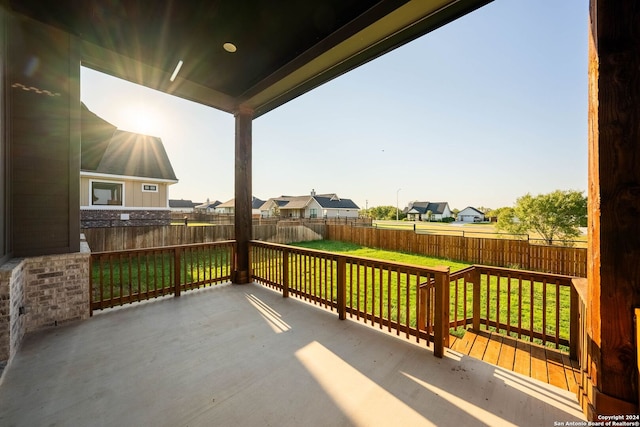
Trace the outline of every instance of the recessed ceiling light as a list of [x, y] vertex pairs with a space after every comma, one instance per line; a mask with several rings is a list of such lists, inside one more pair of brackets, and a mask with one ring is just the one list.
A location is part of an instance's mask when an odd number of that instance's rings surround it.
[[231, 53], [235, 53], [237, 51], [237, 47], [232, 43], [228, 42], [223, 44], [223, 47], [227, 52]]
[[170, 78], [170, 80], [172, 83], [175, 79], [183, 64], [183, 60], [179, 60], [173, 73]]

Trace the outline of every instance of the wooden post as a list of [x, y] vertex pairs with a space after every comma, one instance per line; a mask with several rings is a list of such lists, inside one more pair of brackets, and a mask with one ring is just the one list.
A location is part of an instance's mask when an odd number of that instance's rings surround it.
[[337, 260], [337, 300], [338, 308], [337, 308], [340, 321], [346, 319], [346, 259], [343, 257], [339, 257]]
[[[640, 348], [640, 308], [635, 308], [634, 313], [635, 334], [635, 338], [636, 348]], [[636, 351], [636, 366], [640, 372], [640, 351]], [[638, 398], [639, 398], [638, 402], [640, 402], [640, 375], [637, 379], [638, 389]]]
[[434, 326], [434, 356], [442, 358], [444, 354], [444, 348], [449, 346], [449, 325], [450, 321], [449, 310], [450, 301], [449, 296], [449, 272], [447, 267], [447, 273], [437, 273], [435, 276], [435, 305], [434, 309], [435, 313]]
[[587, 313], [588, 333], [586, 382], [581, 385], [580, 394], [587, 397], [581, 402], [589, 420], [598, 420], [597, 415], [632, 414], [638, 410], [637, 367], [633, 360], [637, 350], [634, 340], [633, 309], [640, 305], [640, 278], [638, 267], [640, 263], [640, 222], [637, 217], [640, 210], [640, 123], [640, 34], [637, 27], [640, 20], [640, 8], [637, 0], [590, 0], [589, 76], [589, 147], [588, 242], [588, 284]]
[[576, 288], [578, 281], [585, 282], [583, 287], [586, 287], [586, 279], [573, 279], [570, 290], [570, 302], [569, 347], [570, 360], [578, 360], [578, 345], [580, 338], [579, 315], [580, 299], [579, 294]]
[[285, 248], [282, 252], [283, 256], [282, 263], [283, 278], [282, 276], [283, 294], [283, 298], [289, 298], [289, 250]]
[[235, 202], [234, 211], [235, 221], [234, 225], [237, 248], [236, 259], [236, 268], [232, 279], [234, 284], [244, 284], [250, 282], [249, 269], [249, 243], [252, 233], [252, 121], [253, 111], [242, 107], [235, 114]]

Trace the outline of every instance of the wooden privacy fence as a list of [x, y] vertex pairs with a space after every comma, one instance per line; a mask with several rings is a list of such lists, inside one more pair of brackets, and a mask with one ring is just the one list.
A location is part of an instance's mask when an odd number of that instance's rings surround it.
[[364, 246], [394, 251], [408, 252], [474, 264], [491, 265], [580, 277], [586, 277], [586, 249], [569, 247], [533, 245], [524, 240], [496, 239], [445, 235], [419, 234], [409, 230], [401, 230], [327, 224], [326, 239], [348, 242]]
[[448, 310], [449, 268], [429, 268], [299, 248], [256, 241], [251, 241], [250, 246], [252, 279], [269, 287], [280, 290], [285, 298], [291, 295], [332, 310], [336, 310], [340, 319], [353, 318], [376, 325], [398, 335], [403, 334], [408, 338], [413, 337], [419, 342], [421, 338], [434, 341], [434, 356], [442, 357], [444, 348], [449, 346], [449, 315]]
[[235, 241], [224, 241], [223, 242], [108, 252], [91, 253], [90, 266], [91, 311], [98, 310], [166, 295], [179, 296], [182, 291], [195, 289], [230, 280], [235, 260]]
[[[91, 250], [96, 252], [113, 251], [204, 243], [231, 240], [235, 238], [234, 225], [201, 225], [195, 226], [169, 225], [167, 226], [141, 226], [88, 228], [82, 230]], [[274, 222], [267, 224], [260, 224], [256, 221], [253, 226], [252, 233], [254, 239], [258, 240], [288, 243], [322, 238], [325, 233], [325, 222], [317, 221], [311, 222], [291, 221], [281, 224]]]

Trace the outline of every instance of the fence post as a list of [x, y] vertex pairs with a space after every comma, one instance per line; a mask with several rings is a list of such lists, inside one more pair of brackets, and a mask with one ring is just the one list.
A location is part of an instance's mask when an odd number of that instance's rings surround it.
[[481, 275], [479, 270], [478, 270], [476, 266], [471, 274], [471, 278], [473, 285], [472, 308], [472, 327], [474, 331], [479, 331], [480, 327], [480, 306], [481, 284]]
[[174, 296], [179, 298], [181, 290], [181, 273], [180, 275], [181, 269], [181, 248], [177, 246], [174, 250]]
[[340, 320], [346, 320], [346, 260], [343, 256], [337, 258], [337, 309]]
[[282, 269], [283, 275], [282, 279], [283, 293], [283, 298], [289, 298], [289, 249], [283, 249]]
[[442, 359], [444, 352], [444, 348], [449, 346], [449, 330], [450, 318], [449, 314], [450, 309], [449, 286], [449, 272], [447, 267], [447, 273], [437, 273], [435, 277], [435, 298], [434, 341], [434, 356]]

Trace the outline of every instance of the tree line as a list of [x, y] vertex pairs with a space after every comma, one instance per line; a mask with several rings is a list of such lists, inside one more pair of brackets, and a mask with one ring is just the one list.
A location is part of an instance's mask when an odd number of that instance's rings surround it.
[[[514, 234], [527, 234], [533, 232], [537, 233], [546, 243], [550, 245], [559, 240], [570, 240], [574, 239], [582, 234], [580, 227], [587, 227], [587, 198], [582, 191], [568, 190], [557, 190], [550, 193], [533, 196], [529, 193], [518, 198], [513, 206], [494, 209], [481, 207], [477, 208], [487, 216], [497, 218], [496, 229], [502, 231]], [[397, 214], [399, 219], [406, 219], [406, 214], [392, 206], [376, 206], [361, 212], [361, 216], [366, 216], [379, 220], [395, 220]], [[459, 209], [453, 209], [454, 217]]]

